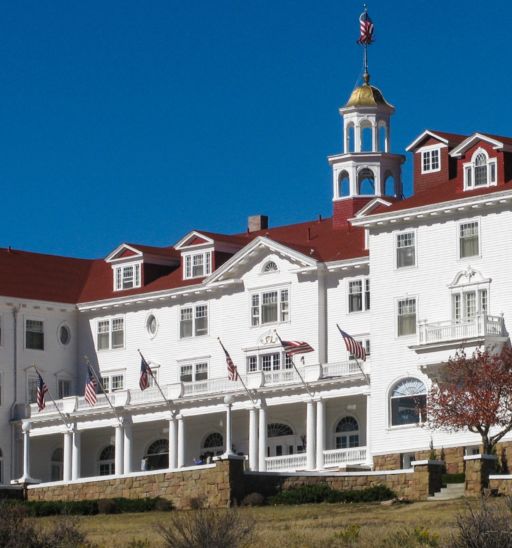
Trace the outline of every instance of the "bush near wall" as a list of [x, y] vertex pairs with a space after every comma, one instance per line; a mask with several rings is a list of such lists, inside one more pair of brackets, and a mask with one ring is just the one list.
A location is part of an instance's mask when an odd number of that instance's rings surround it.
[[282, 491], [269, 499], [270, 504], [300, 504], [319, 503], [323, 502], [332, 503], [371, 502], [381, 501], [396, 498], [396, 494], [390, 489], [383, 485], [378, 485], [358, 490], [347, 490], [341, 491], [333, 489], [325, 483], [319, 483], [317, 484], [306, 484]]

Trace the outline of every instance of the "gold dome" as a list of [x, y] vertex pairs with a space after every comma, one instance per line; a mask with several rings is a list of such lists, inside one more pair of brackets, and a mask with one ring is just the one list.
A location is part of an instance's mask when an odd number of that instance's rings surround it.
[[377, 88], [366, 83], [355, 88], [344, 108], [351, 107], [369, 107], [382, 105], [389, 108], [393, 108], [384, 98], [381, 91]]

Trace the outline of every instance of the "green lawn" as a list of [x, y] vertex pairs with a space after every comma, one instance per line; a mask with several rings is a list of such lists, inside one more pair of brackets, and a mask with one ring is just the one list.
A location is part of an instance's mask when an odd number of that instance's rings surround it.
[[[293, 506], [282, 506], [240, 509], [241, 515], [255, 519], [255, 537], [251, 546], [288, 548], [295, 547], [364, 546], [399, 546], [406, 548], [403, 542], [388, 543], [395, 532], [413, 528], [426, 529], [432, 534], [439, 535], [440, 541], [448, 541], [453, 530], [456, 516], [466, 508], [464, 500], [423, 502], [385, 506], [378, 503], [364, 504], [324, 504]], [[125, 547], [132, 541], [147, 541], [147, 546], [160, 546], [161, 541], [156, 529], [157, 523], [165, 524], [171, 514], [162, 512], [88, 516], [80, 518], [80, 526], [87, 534], [89, 540], [100, 546], [111, 547]], [[357, 544], [347, 544], [346, 539], [351, 539], [357, 537]], [[52, 518], [38, 518], [38, 523], [44, 523]], [[357, 535], [357, 527], [353, 525], [361, 527]]]

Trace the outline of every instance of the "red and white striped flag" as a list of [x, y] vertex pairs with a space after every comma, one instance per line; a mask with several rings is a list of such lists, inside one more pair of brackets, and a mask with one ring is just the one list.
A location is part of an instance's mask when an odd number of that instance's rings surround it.
[[97, 384], [94, 374], [89, 365], [88, 367], [88, 376], [85, 385], [84, 399], [90, 406], [94, 406], [96, 404], [97, 400], [96, 390]]
[[280, 339], [280, 340], [285, 352], [288, 356], [292, 356], [298, 354], [302, 354], [312, 352], [315, 350], [306, 342], [302, 341], [284, 341]]
[[233, 361], [228, 352], [220, 340], [221, 339], [218, 339], [221, 346], [224, 351], [226, 359], [226, 361], [228, 372], [228, 379], [232, 381], [236, 381], [240, 379], [237, 368], [233, 362]]
[[344, 340], [347, 351], [353, 356], [357, 359], [361, 359], [362, 361], [366, 361], [366, 352], [362, 344], [354, 339], [354, 338], [347, 333], [342, 330], [338, 325], [337, 327], [341, 334]]
[[38, 379], [36, 399], [36, 402], [38, 406], [38, 411], [42, 411], [45, 407], [45, 396], [48, 391], [47, 386], [38, 371], [37, 373]]
[[363, 45], [370, 45], [373, 41], [374, 26], [372, 21], [365, 8], [365, 11], [361, 14], [359, 19], [360, 25], [360, 36], [357, 43]]
[[154, 377], [150, 367], [144, 358], [141, 353], [141, 366], [139, 384], [141, 391], [143, 391], [148, 388], [149, 388], [150, 384], [149, 380], [149, 376]]

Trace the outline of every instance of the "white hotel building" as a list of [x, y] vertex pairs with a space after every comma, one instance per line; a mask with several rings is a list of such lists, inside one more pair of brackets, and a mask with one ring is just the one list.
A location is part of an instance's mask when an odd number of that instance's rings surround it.
[[[467, 136], [425, 130], [408, 148], [414, 163], [414, 196], [402, 198], [401, 166], [406, 157], [391, 153], [390, 118], [394, 109], [368, 81], [356, 89], [341, 111], [344, 133], [342, 152], [328, 158], [332, 167], [333, 217], [288, 226], [269, 227], [264, 216], [251, 217], [247, 233], [229, 235], [193, 230], [172, 246], [160, 247], [123, 243], [102, 260], [85, 260], [30, 253], [12, 249], [0, 249], [0, 439], [2, 484], [20, 478], [46, 482], [136, 472], [145, 458], [149, 469], [176, 469], [192, 465], [201, 454], [225, 452], [227, 407], [232, 419], [232, 450], [247, 457], [247, 468], [259, 471], [407, 467], [413, 454], [428, 450], [431, 440], [437, 449], [478, 447], [479, 437], [468, 433], [448, 434], [424, 429], [418, 403], [424, 402], [432, 371], [458, 348], [505, 341], [512, 316], [512, 286], [509, 280], [512, 215], [512, 139], [477, 133]], [[98, 369], [113, 407], [101, 393], [94, 407], [84, 401], [85, 354]], [[305, 384], [288, 362], [274, 333], [285, 339], [307, 341], [315, 350], [295, 360]], [[336, 324], [366, 345], [368, 359], [360, 368], [347, 352]], [[138, 348], [148, 360], [166, 397], [165, 401], [157, 387], [139, 390], [140, 361]], [[37, 412], [35, 362], [56, 402]], [[218, 337], [228, 349], [251, 395], [239, 383], [228, 380], [226, 362]]]

